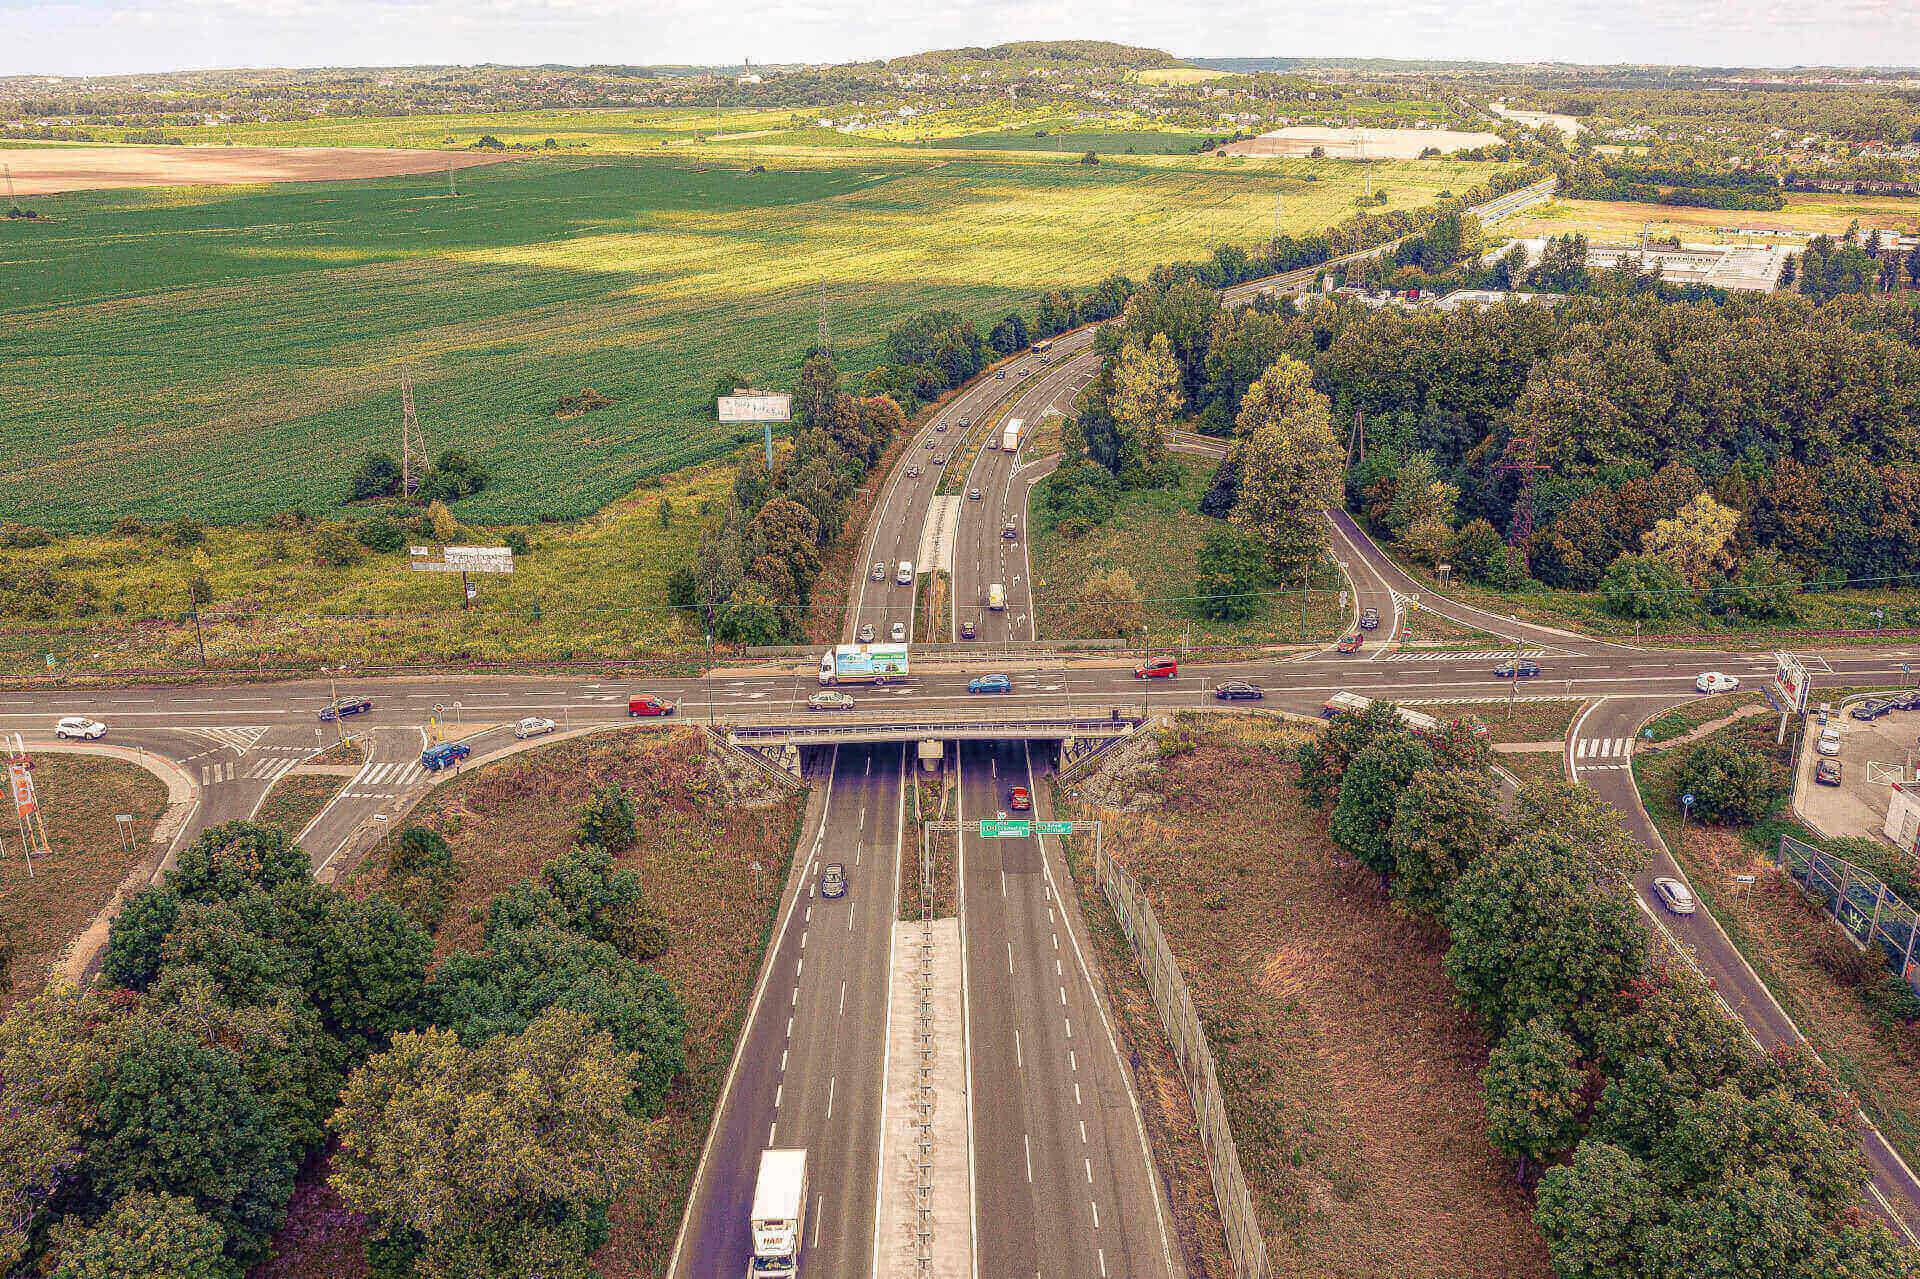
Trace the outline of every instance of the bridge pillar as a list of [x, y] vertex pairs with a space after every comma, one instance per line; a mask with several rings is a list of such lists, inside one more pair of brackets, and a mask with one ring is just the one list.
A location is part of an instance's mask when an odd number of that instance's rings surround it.
[[919, 741], [917, 753], [922, 769], [927, 772], [934, 772], [939, 768], [943, 757], [944, 745], [938, 738]]

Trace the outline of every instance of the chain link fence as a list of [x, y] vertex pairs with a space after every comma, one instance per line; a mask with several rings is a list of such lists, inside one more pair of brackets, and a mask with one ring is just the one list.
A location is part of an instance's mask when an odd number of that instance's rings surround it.
[[1212, 1054], [1190, 992], [1150, 904], [1131, 879], [1101, 846], [1095, 848], [1095, 878], [1112, 908], [1147, 984], [1189, 1091], [1226, 1238], [1237, 1279], [1263, 1279], [1267, 1272], [1266, 1249], [1253, 1200], [1244, 1180]]
[[1914, 964], [1917, 937], [1916, 912], [1877, 877], [1841, 857], [1820, 850], [1783, 834], [1776, 852], [1775, 863], [1789, 874], [1863, 948], [1878, 950], [1892, 971], [1920, 990], [1920, 974]]

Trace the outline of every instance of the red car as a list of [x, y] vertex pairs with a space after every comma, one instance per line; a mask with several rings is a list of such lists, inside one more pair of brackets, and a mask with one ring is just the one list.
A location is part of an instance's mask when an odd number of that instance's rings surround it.
[[1350, 653], [1359, 651], [1362, 641], [1360, 635], [1356, 633], [1342, 638], [1336, 646], [1336, 651], [1343, 653]]
[[1020, 812], [1029, 811], [1031, 807], [1030, 795], [1027, 787], [1015, 786], [1009, 790], [1009, 811]]
[[1171, 655], [1155, 656], [1146, 662], [1135, 666], [1135, 676], [1140, 679], [1157, 678], [1171, 678], [1176, 676], [1178, 671], [1177, 660]]
[[630, 696], [628, 711], [630, 717], [655, 716], [664, 716], [673, 714], [675, 709], [674, 703], [656, 695], [643, 693]]

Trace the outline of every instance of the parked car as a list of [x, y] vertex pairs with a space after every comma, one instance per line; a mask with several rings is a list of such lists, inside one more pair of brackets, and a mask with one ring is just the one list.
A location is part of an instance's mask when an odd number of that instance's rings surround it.
[[63, 739], [93, 740], [104, 736], [108, 728], [104, 723], [79, 716], [69, 716], [59, 720], [56, 725], [56, 736]]
[[1840, 754], [1841, 736], [1838, 729], [1834, 727], [1827, 727], [1821, 731], [1816, 741], [1815, 748], [1818, 754], [1831, 757]]
[[1263, 689], [1245, 681], [1233, 680], [1222, 683], [1213, 691], [1217, 700], [1263, 700]]
[[982, 491], [977, 487], [969, 487], [967, 494], [968, 500], [977, 501], [982, 499]]
[[1849, 713], [1850, 717], [1856, 720], [1870, 722], [1890, 712], [1895, 708], [1892, 702], [1879, 699], [1869, 699], [1851, 706]]
[[823, 898], [838, 898], [844, 896], [847, 890], [847, 879], [843, 863], [834, 862], [824, 867], [820, 879], [820, 893]]
[[1542, 672], [1538, 662], [1523, 659], [1516, 661], [1511, 659], [1501, 663], [1494, 668], [1493, 673], [1496, 677], [1505, 679], [1537, 677]]
[[970, 694], [997, 693], [1010, 693], [1012, 689], [1010, 677], [1005, 674], [990, 674], [975, 677], [968, 683], [967, 690]]
[[629, 717], [658, 716], [668, 716], [675, 712], [675, 704], [671, 701], [650, 693], [631, 695], [629, 702]]
[[870, 567], [869, 577], [871, 581], [878, 582], [884, 580], [886, 573], [886, 565], [882, 562], [873, 562]]
[[831, 690], [824, 690], [811, 695], [808, 700], [809, 708], [815, 710], [843, 710], [855, 706], [855, 700], [847, 694]]
[[1840, 786], [1842, 777], [1842, 764], [1836, 760], [1822, 759], [1816, 763], [1813, 775], [1814, 781], [1819, 784], [1833, 786]]
[[1677, 879], [1662, 877], [1653, 881], [1653, 891], [1664, 907], [1672, 913], [1681, 916], [1692, 916], [1698, 907], [1690, 887]]
[[1698, 676], [1696, 680], [1696, 690], [1705, 693], [1720, 693], [1736, 690], [1739, 686], [1738, 678], [1725, 673], [1709, 671]]
[[1379, 617], [1376, 609], [1368, 608], [1362, 611], [1358, 624], [1361, 629], [1366, 630], [1376, 629], [1379, 624]]
[[1905, 691], [1891, 696], [1887, 699], [1894, 709], [1905, 710], [1920, 709], [1920, 691]]
[[903, 642], [907, 639], [906, 627], [903, 622], [895, 621], [890, 628], [890, 639], [894, 642]]
[[421, 753], [420, 764], [429, 771], [437, 771], [454, 765], [470, 756], [470, 748], [466, 742], [441, 742], [427, 748]]
[[515, 726], [515, 738], [526, 739], [554, 732], [558, 726], [552, 719], [538, 716], [531, 716], [521, 719]]
[[1137, 679], [1170, 678], [1177, 676], [1178, 668], [1177, 659], [1171, 654], [1153, 656], [1133, 669]]
[[323, 722], [332, 722], [345, 717], [370, 711], [373, 703], [368, 698], [355, 696], [339, 697], [319, 710], [319, 719]]
[[961, 620], [959, 633], [962, 639], [972, 639], [976, 637], [977, 630], [975, 621], [970, 618]]
[[1352, 653], [1360, 650], [1363, 638], [1356, 632], [1342, 638], [1336, 646], [1336, 651], [1342, 653]]

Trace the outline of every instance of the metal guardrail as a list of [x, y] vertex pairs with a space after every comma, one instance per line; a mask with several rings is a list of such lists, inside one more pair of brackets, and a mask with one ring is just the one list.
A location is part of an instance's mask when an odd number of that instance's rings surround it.
[[1775, 857], [1776, 864], [1785, 871], [1863, 948], [1879, 950], [1891, 970], [1920, 991], [1920, 973], [1915, 970], [1914, 954], [1920, 934], [1920, 920], [1914, 908], [1892, 892], [1878, 877], [1837, 855], [1823, 852], [1790, 836], [1782, 835]]
[[763, 740], [813, 741], [883, 739], [889, 736], [922, 739], [949, 737], [972, 737], [985, 734], [1013, 737], [1091, 736], [1096, 737], [1131, 735], [1148, 716], [1145, 706], [1109, 706], [1093, 712], [1025, 716], [983, 709], [977, 712], [949, 712], [936, 716], [885, 713], [844, 715], [823, 719], [788, 715], [748, 718], [731, 717], [716, 724], [737, 742]]

